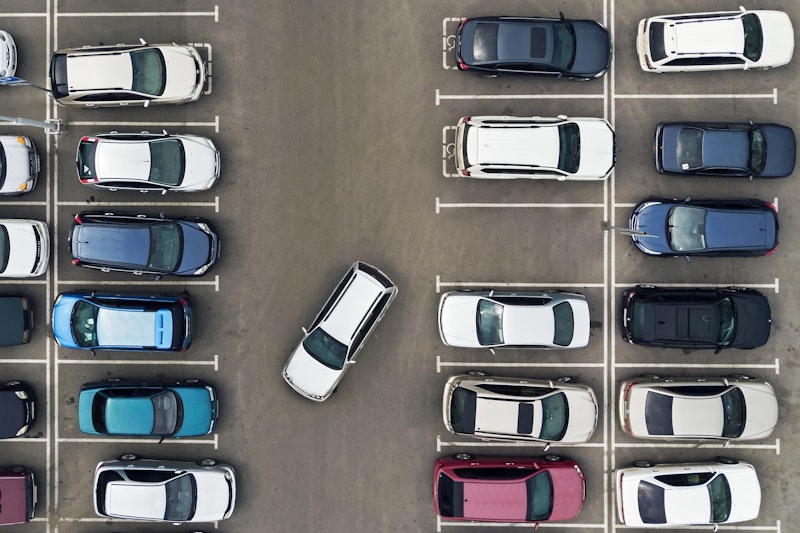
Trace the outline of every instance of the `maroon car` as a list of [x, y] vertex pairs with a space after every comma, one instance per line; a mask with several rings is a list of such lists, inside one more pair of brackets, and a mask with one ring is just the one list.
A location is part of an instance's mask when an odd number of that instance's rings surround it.
[[474, 457], [464, 452], [450, 456], [441, 457], [434, 463], [433, 482], [434, 507], [438, 515], [446, 519], [497, 522], [540, 522], [572, 519], [580, 513], [585, 497], [585, 484], [583, 474], [578, 464], [569, 459], [550, 454], [540, 457]]
[[37, 492], [33, 473], [25, 467], [18, 466], [0, 470], [0, 517], [0, 526], [26, 523], [34, 517], [34, 511], [37, 499]]

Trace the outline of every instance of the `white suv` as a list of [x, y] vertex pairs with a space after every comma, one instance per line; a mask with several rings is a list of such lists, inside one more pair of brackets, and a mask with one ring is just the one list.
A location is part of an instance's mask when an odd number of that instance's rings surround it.
[[569, 118], [560, 114], [557, 118], [494, 116], [466, 117], [460, 119], [456, 128], [456, 166], [459, 174], [466, 177], [497, 179], [512, 179], [517, 178], [571, 180], [602, 180], [609, 176], [615, 161], [615, 135], [608, 122], [600, 118]]
[[644, 71], [657, 73], [728, 70], [769, 69], [787, 64], [792, 59], [794, 44], [794, 35], [791, 21], [786, 13], [778, 11], [758, 10], [751, 11], [740, 7], [740, 11], [667, 15], [642, 19], [638, 24], [637, 49], [640, 66]]
[[357, 354], [396, 296], [397, 288], [387, 276], [375, 267], [362, 262], [356, 262], [350, 268], [334, 290], [309, 328], [303, 328], [304, 338], [290, 356], [283, 370], [283, 377], [292, 388], [305, 397], [315, 401], [325, 401], [335, 390], [337, 385], [351, 365], [355, 363]]

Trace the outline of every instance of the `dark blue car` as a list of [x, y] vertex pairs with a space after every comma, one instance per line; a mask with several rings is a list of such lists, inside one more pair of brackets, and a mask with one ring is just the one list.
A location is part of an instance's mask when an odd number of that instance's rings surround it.
[[773, 178], [790, 176], [795, 166], [796, 148], [795, 134], [791, 128], [777, 124], [756, 124], [752, 122], [746, 123], [659, 123], [656, 128], [654, 146], [655, 168], [660, 173], [684, 175]]
[[541, 76], [555, 78], [593, 79], [601, 76], [609, 69], [611, 58], [611, 43], [608, 31], [595, 20], [566, 20], [562, 14], [560, 18], [526, 17], [481, 17], [462, 20], [456, 34], [455, 54], [458, 70], [471, 71], [487, 77], [511, 75]]
[[53, 303], [52, 326], [56, 342], [61, 346], [79, 349], [125, 351], [183, 351], [189, 348], [192, 340], [194, 322], [192, 304], [188, 294], [156, 296], [105, 294], [75, 292], [60, 294]]
[[637, 205], [631, 214], [629, 226], [633, 243], [641, 252], [658, 256], [719, 256], [760, 256], [773, 254], [778, 246], [778, 233], [779, 227], [776, 208], [771, 203], [755, 199], [733, 200], [694, 200], [690, 197], [684, 200], [654, 199], [645, 201]]
[[89, 434], [152, 437], [186, 437], [207, 435], [213, 431], [218, 413], [218, 403], [216, 390], [212, 385], [195, 379], [173, 382], [135, 381], [112, 378], [103, 382], [87, 383], [81, 387], [78, 407], [80, 431]]
[[219, 237], [209, 221], [196, 217], [170, 218], [163, 214], [155, 215], [118, 214], [88, 211], [76, 214], [70, 235], [70, 244], [73, 264], [103, 271], [122, 271], [137, 274], [155, 274], [158, 278], [166, 274], [181, 276], [199, 276], [204, 274], [216, 263], [219, 253]]

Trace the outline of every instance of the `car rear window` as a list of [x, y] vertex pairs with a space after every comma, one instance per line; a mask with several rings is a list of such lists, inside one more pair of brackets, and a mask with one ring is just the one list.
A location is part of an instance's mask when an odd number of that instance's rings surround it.
[[646, 524], [662, 524], [666, 523], [666, 517], [664, 497], [665, 490], [661, 487], [645, 481], [640, 481], [638, 488], [638, 506], [641, 519]]
[[476, 62], [481, 62], [496, 61], [498, 58], [497, 45], [499, 24], [495, 23], [482, 23], [476, 23], [474, 35], [473, 50], [474, 57]]
[[444, 517], [463, 517], [463, 483], [455, 481], [444, 473], [440, 473], [438, 483], [438, 505], [440, 515]]
[[569, 173], [574, 173], [578, 171], [580, 164], [580, 134], [578, 125], [572, 122], [563, 124], [558, 127], [559, 135], [559, 153], [558, 168]]
[[475, 430], [475, 423], [477, 395], [474, 391], [458, 387], [453, 392], [450, 403], [450, 422], [454, 432], [472, 434]]
[[574, 332], [574, 316], [572, 306], [567, 302], [562, 302], [553, 307], [554, 321], [554, 344], [561, 346], [569, 346], [573, 338]]
[[528, 503], [526, 520], [536, 522], [546, 520], [550, 517], [553, 506], [553, 488], [552, 479], [548, 471], [544, 471], [526, 481], [528, 493]]
[[5, 272], [8, 266], [10, 254], [10, 247], [9, 236], [8, 231], [5, 225], [0, 225], [0, 273]]
[[666, 58], [667, 57], [665, 47], [664, 33], [665, 23], [659, 22], [651, 22], [649, 28], [649, 40], [650, 56], [652, 60], [657, 62]]
[[95, 178], [96, 176], [95, 158], [97, 145], [99, 143], [92, 141], [81, 141], [79, 147], [77, 157], [77, 167], [80, 179], [88, 179]]
[[54, 98], [58, 99], [63, 98], [69, 95], [67, 71], [67, 58], [66, 54], [54, 54], [51, 59], [50, 72], [51, 88]]
[[758, 61], [761, 57], [763, 45], [763, 37], [761, 25], [757, 15], [752, 13], [741, 16], [743, 26], [744, 36], [744, 54], [750, 61]]
[[672, 421], [672, 410], [673, 398], [672, 396], [649, 391], [645, 400], [645, 421], [648, 433], [651, 435], [673, 435], [674, 431]]
[[0, 188], [4, 184], [6, 176], [7, 171], [7, 167], [6, 154], [4, 148], [0, 142]]

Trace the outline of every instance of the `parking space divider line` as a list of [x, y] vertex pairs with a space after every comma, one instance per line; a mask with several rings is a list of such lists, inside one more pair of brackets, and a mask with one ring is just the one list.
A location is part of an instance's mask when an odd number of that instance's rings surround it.
[[614, 366], [617, 368], [697, 368], [707, 369], [711, 368], [718, 369], [774, 369], [777, 376], [780, 373], [779, 358], [776, 358], [774, 364], [743, 363], [739, 364], [705, 363], [618, 363]]
[[6, 363], [15, 364], [48, 364], [48, 358], [38, 359], [33, 358], [23, 359], [15, 359], [0, 359], [0, 364]]
[[153, 127], [163, 129], [169, 127], [214, 127], [216, 132], [219, 133], [219, 116], [217, 114], [213, 122], [193, 121], [153, 122], [130, 122], [108, 121], [69, 121], [70, 127], [81, 126], [134, 127], [138, 128], [145, 127]]
[[[115, 281], [110, 280], [104, 281], [80, 280], [61, 280], [56, 282], [56, 286], [63, 285], [78, 285], [82, 286], [86, 285], [109, 286], [168, 286], [172, 283], [161, 281], [123, 281], [125, 280]], [[188, 280], [184, 281], [176, 280], [173, 284], [183, 286], [211, 286], [215, 287], [215, 292], [219, 292], [219, 277], [217, 274], [214, 281], [202, 281]]]
[[604, 93], [596, 94], [546, 94], [542, 93], [532, 94], [442, 94], [438, 88], [435, 91], [435, 105], [439, 106], [442, 100], [567, 100], [590, 99], [605, 99]]
[[777, 104], [778, 92], [777, 88], [773, 88], [772, 93], [754, 94], [727, 93], [707, 94], [616, 94], [612, 97], [615, 99], [709, 99], [773, 99], [773, 104]]
[[95, 18], [112, 17], [165, 17], [178, 16], [182, 17], [203, 16], [207, 16], [214, 17], [216, 23], [218, 22], [219, 12], [218, 5], [215, 5], [214, 11], [204, 12], [197, 11], [197, 12], [192, 11], [180, 12], [174, 11], [152, 12], [64, 12], [55, 14], [57, 17], [70, 18], [76, 18], [91, 17]]
[[106, 201], [102, 202], [70, 201], [61, 201], [56, 204], [59, 206], [77, 206], [89, 208], [98, 207], [120, 206], [127, 207], [163, 207], [167, 208], [174, 207], [214, 207], [218, 212], [218, 200], [211, 202], [123, 202], [125, 201], [109, 202]]
[[89, 365], [142, 365], [167, 366], [171, 365], [182, 366], [211, 366], [215, 367], [215, 371], [218, 370], [218, 362], [215, 355], [214, 359], [205, 361], [183, 360], [121, 360], [117, 359], [97, 360], [62, 359], [57, 362], [58, 365], [78, 365], [82, 364]]
[[[159, 438], [148, 439], [122, 438], [93, 438], [87, 437], [69, 438], [65, 437], [56, 439], [60, 442], [69, 443], [100, 443], [143, 444], [159, 444]], [[218, 442], [215, 435], [215, 439], [194, 439], [190, 438], [170, 439], [164, 439], [171, 444], [209, 444], [214, 445], [216, 450]]]
[[757, 450], [776, 450], [776, 455], [780, 455], [780, 439], [775, 439], [775, 444], [728, 444], [727, 446], [723, 443], [704, 443], [700, 444], [688, 443], [616, 443], [617, 448], [635, 448], [652, 449], [665, 448], [688, 449], [734, 449]]

